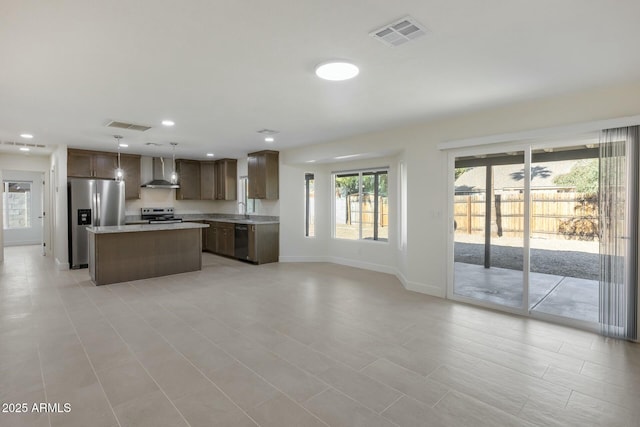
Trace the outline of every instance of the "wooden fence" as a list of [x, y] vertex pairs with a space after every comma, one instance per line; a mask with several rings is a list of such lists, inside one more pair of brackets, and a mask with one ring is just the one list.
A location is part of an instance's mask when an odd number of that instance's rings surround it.
[[[348, 224], [358, 224], [360, 219], [359, 212], [360, 206], [358, 194], [347, 195], [346, 205], [345, 203], [346, 212], [344, 213], [345, 223]], [[363, 224], [373, 224], [374, 220], [374, 194], [363, 194], [362, 207], [362, 220]], [[388, 197], [378, 196], [378, 225], [382, 227], [388, 227]]]
[[[597, 239], [598, 228], [597, 223], [597, 198], [574, 192], [560, 193], [532, 192], [532, 202], [530, 206], [531, 216], [530, 225], [532, 237], [561, 238], [587, 240]], [[524, 229], [524, 195], [520, 193], [495, 195], [491, 208], [491, 231], [493, 236], [521, 237]], [[456, 224], [456, 232], [470, 234], [484, 234], [485, 224], [485, 193], [469, 195], [454, 195], [454, 217]]]

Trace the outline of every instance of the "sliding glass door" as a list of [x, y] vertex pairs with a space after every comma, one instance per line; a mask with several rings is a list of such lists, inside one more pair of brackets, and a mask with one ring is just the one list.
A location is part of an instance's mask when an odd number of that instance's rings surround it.
[[525, 198], [527, 177], [524, 150], [486, 155], [460, 156], [455, 159], [454, 220], [454, 273], [453, 294], [463, 300], [473, 300], [483, 304], [502, 306], [521, 311], [526, 305], [525, 245], [526, 209]]
[[599, 148], [594, 144], [572, 146], [550, 145], [532, 150], [530, 207], [531, 215], [530, 256], [530, 308], [533, 314], [543, 317], [559, 317], [573, 321], [596, 325], [598, 321], [599, 305], [598, 293], [599, 261], [599, 239], [598, 226], [599, 204], [598, 200], [599, 186]]
[[448, 288], [448, 296], [453, 299], [594, 329], [600, 328], [605, 335], [634, 339], [637, 334], [638, 276], [638, 127], [605, 131], [561, 142], [540, 141], [510, 150], [451, 153], [450, 166], [454, 184], [450, 211], [453, 221], [451, 261], [452, 278]]

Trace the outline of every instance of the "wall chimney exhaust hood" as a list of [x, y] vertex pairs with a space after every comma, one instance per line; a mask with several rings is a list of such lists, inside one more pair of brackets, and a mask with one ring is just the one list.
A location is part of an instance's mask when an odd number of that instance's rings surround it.
[[143, 188], [160, 189], [177, 189], [181, 187], [177, 184], [172, 183], [165, 178], [165, 168], [164, 159], [161, 157], [155, 157], [152, 159], [153, 165], [153, 179], [149, 182], [140, 186]]

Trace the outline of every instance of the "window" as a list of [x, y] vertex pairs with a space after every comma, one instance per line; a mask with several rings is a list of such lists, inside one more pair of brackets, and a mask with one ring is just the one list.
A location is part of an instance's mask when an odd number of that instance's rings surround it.
[[335, 220], [334, 237], [343, 239], [358, 240], [373, 240], [388, 241], [388, 173], [387, 169], [354, 172], [335, 173], [334, 178], [334, 188], [335, 192], [334, 215]]
[[315, 237], [315, 205], [314, 174], [310, 173], [306, 173], [305, 176], [305, 237]]
[[248, 199], [248, 176], [241, 176], [239, 179], [239, 192], [238, 197], [239, 203], [238, 210], [240, 214], [244, 214], [255, 213], [255, 199]]
[[31, 227], [31, 182], [27, 182], [5, 181], [3, 187], [3, 204], [4, 208], [3, 217], [3, 229], [22, 229]]

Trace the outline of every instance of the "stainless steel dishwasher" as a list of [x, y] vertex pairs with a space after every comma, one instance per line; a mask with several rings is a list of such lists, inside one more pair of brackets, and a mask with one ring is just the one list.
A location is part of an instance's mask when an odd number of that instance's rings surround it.
[[235, 247], [234, 252], [235, 258], [246, 260], [248, 259], [249, 251], [248, 243], [249, 237], [249, 226], [246, 224], [235, 224]]

